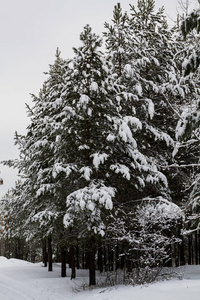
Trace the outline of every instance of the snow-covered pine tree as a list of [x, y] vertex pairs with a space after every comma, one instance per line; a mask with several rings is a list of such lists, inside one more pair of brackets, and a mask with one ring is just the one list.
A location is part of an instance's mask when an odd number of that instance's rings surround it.
[[[156, 13], [154, 11], [155, 5], [155, 1], [149, 0], [139, 0], [137, 7], [131, 5], [130, 15], [126, 17], [127, 26], [122, 35], [126, 42], [126, 46], [123, 53], [127, 54], [128, 60], [124, 58], [120, 81], [121, 85], [125, 87], [126, 95], [130, 95], [125, 100], [120, 99], [120, 112], [123, 117], [136, 117], [139, 121], [141, 125], [140, 130], [136, 130], [133, 136], [137, 144], [137, 149], [149, 163], [150, 160], [155, 169], [161, 173], [157, 178], [165, 178], [166, 186], [158, 184], [161, 182], [152, 180], [151, 174], [149, 169], [144, 167], [142, 174], [139, 181], [139, 174], [135, 171], [135, 176], [131, 178], [132, 182], [138, 179], [138, 184], [135, 189], [130, 185], [126, 187], [126, 204], [118, 214], [118, 218], [119, 223], [124, 214], [123, 210], [133, 214], [139, 199], [143, 204], [142, 199], [148, 198], [152, 203], [152, 209], [154, 206], [153, 202], [160, 196], [167, 201], [177, 201], [177, 192], [173, 182], [177, 172], [173, 170], [168, 170], [167, 166], [174, 161], [171, 155], [174, 145], [174, 132], [178, 118], [176, 111], [181, 97], [184, 97], [184, 91], [180, 84], [179, 80], [180, 76], [177, 72], [178, 68], [174, 60], [176, 49], [172, 33], [167, 24], [163, 8]], [[109, 42], [108, 35], [111, 40], [117, 39], [116, 31], [108, 31], [106, 36], [108, 56], [112, 56], [115, 50]], [[106, 25], [107, 29], [113, 27]], [[148, 174], [146, 178], [144, 174]]]
[[[30, 229], [34, 227], [37, 239], [41, 239], [53, 236], [65, 242], [67, 234], [71, 235], [71, 245], [82, 239], [90, 248], [90, 285], [95, 284], [95, 267], [96, 239], [100, 236], [105, 236], [113, 218], [120, 222], [126, 212], [139, 213], [137, 202], [148, 198], [156, 212], [154, 201], [160, 197], [165, 201], [171, 201], [167, 179], [162, 168], [166, 169], [170, 160], [170, 152], [174, 144], [171, 134], [174, 130], [176, 119], [174, 107], [184, 93], [176, 77], [176, 66], [172, 58], [175, 51], [171, 34], [167, 26], [162, 10], [154, 14], [154, 1], [145, 1], [139, 0], [137, 9], [131, 5], [131, 17], [122, 14], [120, 5], [115, 7], [113, 27], [107, 24], [108, 60], [99, 49], [103, 42], [93, 32], [88, 24], [79, 38], [83, 45], [74, 51], [76, 56], [70, 61], [63, 61], [57, 51], [55, 64], [50, 67], [49, 76], [38, 98], [33, 96], [34, 107], [28, 111], [32, 119], [25, 136], [16, 138], [20, 151], [20, 160], [17, 165], [25, 177], [24, 187], [24, 205], [28, 208], [26, 222]], [[145, 205], [139, 208], [144, 211]]]
[[[138, 118], [142, 126], [142, 130], [134, 137], [140, 151], [151, 159], [158, 166], [167, 166], [170, 161], [171, 153], [174, 144], [173, 139], [177, 116], [175, 112], [177, 104], [180, 98], [184, 94], [179, 84], [179, 79], [176, 75], [177, 67], [173, 59], [176, 49], [174, 43], [172, 34], [168, 27], [163, 9], [161, 9], [156, 13], [154, 13], [155, 1], [138, 1], [138, 7], [131, 6], [131, 16], [127, 15], [126, 20], [128, 25], [121, 35], [126, 42], [126, 46], [123, 53], [126, 53], [128, 60], [124, 59], [123, 64], [122, 75], [119, 81], [125, 86], [127, 94], [132, 95], [132, 97], [128, 97], [126, 101], [120, 101], [120, 111], [123, 116], [134, 116]], [[108, 55], [112, 56], [115, 50], [109, 40], [117, 39], [116, 32], [108, 30], [106, 37], [107, 39], [107, 47]], [[150, 194], [156, 194], [156, 184], [148, 190], [142, 187], [144, 197]], [[142, 198], [142, 195], [135, 193], [136, 197]], [[108, 29], [116, 26], [114, 22], [113, 26], [107, 26]]]
[[104, 26], [106, 30], [104, 33], [105, 40], [106, 42], [106, 46], [108, 50], [111, 57], [111, 60], [113, 64], [113, 71], [115, 72], [121, 77], [124, 67], [128, 62], [128, 52], [127, 54], [128, 44], [127, 34], [128, 30], [128, 19], [127, 12], [123, 13], [122, 8], [120, 3], [118, 3], [118, 4], [114, 6], [112, 24], [111, 26], [108, 22], [105, 22]]
[[[175, 104], [176, 106], [177, 97], [180, 96], [180, 92], [176, 75], [176, 66], [173, 59], [176, 49], [171, 31], [168, 26], [164, 12], [164, 8], [159, 9], [157, 13], [154, 12], [155, 6], [155, 1], [149, 0], [138, 0], [138, 7], [131, 6], [131, 15], [129, 23], [131, 45], [130, 52], [132, 48], [129, 69], [125, 71], [125, 76], [132, 80], [128, 87], [134, 89], [139, 99], [138, 103], [141, 108], [141, 115], [146, 123], [160, 132], [160, 136], [155, 137], [158, 141], [162, 139], [168, 144], [170, 139], [166, 134], [172, 135], [174, 130], [174, 124], [173, 119], [175, 115], [172, 109]], [[157, 134], [152, 132], [152, 135]], [[150, 133], [150, 129], [147, 129]]]
[[[127, 92], [125, 87], [120, 86], [116, 88], [111, 81], [104, 85], [104, 90], [96, 87], [102, 86], [103, 81], [99, 81], [105, 73], [105, 67], [103, 73], [99, 66], [100, 59], [94, 62], [98, 71], [101, 76], [99, 79], [93, 75], [94, 71], [91, 71], [91, 59], [86, 56], [93, 54], [93, 61], [98, 51], [89, 51], [85, 44], [83, 48], [76, 50], [77, 57], [74, 64], [74, 78], [72, 86], [73, 90], [70, 94], [69, 100], [72, 102], [73, 108], [71, 115], [67, 121], [65, 128], [70, 128], [65, 139], [73, 151], [69, 151], [69, 155], [72, 155], [71, 160], [76, 159], [74, 152], [79, 157], [78, 161], [81, 162], [82, 157], [88, 161], [88, 166], [81, 169], [82, 177], [86, 179], [96, 178], [109, 182], [110, 169], [113, 173], [112, 178], [112, 184], [119, 192], [124, 179], [131, 179], [128, 184], [132, 186], [132, 192], [136, 191], [145, 186], [145, 183], [165, 184], [166, 180], [165, 176], [157, 170], [153, 157], [143, 154], [144, 148], [139, 149], [138, 144], [143, 144], [138, 138], [142, 130], [142, 123], [137, 117], [136, 109], [132, 104], [132, 115], [124, 115], [125, 105], [134, 99], [134, 95]], [[163, 134], [163, 139], [170, 139], [166, 141], [171, 143], [172, 139], [168, 136]], [[121, 196], [121, 202], [129, 197], [126, 192], [126, 196]], [[124, 177], [123, 181], [118, 178], [120, 174]], [[95, 85], [97, 91], [90, 91]], [[114, 94], [113, 98], [107, 96]], [[65, 147], [64, 142], [59, 143]], [[78, 165], [74, 164], [74, 170]], [[104, 165], [107, 168], [103, 171]], [[123, 194], [123, 187], [120, 192]], [[105, 92], [106, 87], [109, 92]], [[103, 96], [99, 93], [103, 91]], [[84, 93], [83, 97], [80, 92]], [[136, 139], [139, 140], [137, 145]], [[97, 100], [101, 97], [101, 101]], [[72, 163], [70, 166], [72, 171]], [[96, 80], [94, 85], [93, 80]], [[118, 184], [116, 186], [115, 180]], [[94, 106], [94, 100], [96, 105]]]
[[194, 11], [184, 19], [181, 25], [181, 33], [185, 39], [184, 41], [179, 38], [179, 42], [182, 46], [176, 56], [182, 64], [183, 75], [182, 84], [185, 85], [185, 99], [180, 108], [181, 113], [177, 124], [176, 131], [177, 146], [174, 152], [176, 156], [183, 174], [187, 174], [187, 182], [185, 179], [185, 210], [190, 221], [188, 230], [198, 228], [199, 220], [199, 194], [198, 190], [199, 184], [199, 162], [200, 130], [199, 132], [200, 118], [199, 110], [200, 102], [199, 77], [200, 75], [198, 66], [199, 66], [198, 58], [199, 46], [199, 16], [199, 11]]
[[[147, 182], [163, 185], [166, 183], [166, 178], [157, 168], [153, 161], [139, 151], [135, 138], [141, 129], [141, 123], [136, 116], [125, 116], [121, 114], [121, 102], [133, 97], [127, 93], [125, 88], [116, 84], [117, 75], [112, 73], [112, 66], [98, 49], [102, 42], [100, 38], [91, 32], [91, 28], [87, 25], [80, 37], [83, 46], [75, 50], [75, 56], [70, 66], [72, 71], [61, 95], [61, 101], [64, 105], [59, 114], [55, 114], [54, 118], [51, 123], [53, 127], [57, 128], [56, 143], [54, 154], [55, 162], [53, 172], [54, 180], [67, 192], [67, 208], [64, 222], [67, 229], [77, 233], [74, 238], [89, 238], [93, 249], [95, 236], [104, 235], [109, 219], [119, 202], [123, 203], [128, 199], [132, 199], [134, 192], [140, 189]], [[90, 279], [90, 284], [94, 284], [94, 252], [91, 251], [93, 267]]]
[[[115, 169], [115, 164], [117, 161], [125, 159], [121, 150], [123, 146], [127, 147], [123, 140], [116, 141], [121, 120], [116, 103], [116, 97], [119, 92], [119, 87], [115, 85], [116, 75], [112, 75], [110, 66], [98, 48], [102, 45], [102, 41], [99, 37], [92, 33], [91, 28], [87, 25], [80, 36], [83, 46], [77, 49], [74, 49], [75, 57], [72, 62], [72, 73], [66, 88], [62, 95], [65, 105], [60, 114], [61, 121], [59, 130], [60, 134], [57, 140], [57, 149], [55, 155], [57, 159], [57, 164], [55, 167], [55, 178], [59, 178], [64, 172], [63, 185], [68, 193], [67, 200], [67, 209], [64, 221], [65, 226], [75, 233], [74, 239], [88, 239], [90, 247], [89, 251], [90, 261], [90, 285], [95, 285], [95, 237], [99, 235], [104, 235], [106, 227], [106, 220], [113, 208], [113, 199], [115, 195], [115, 182], [112, 182], [111, 175]], [[126, 176], [126, 167], [121, 165], [121, 177]], [[126, 135], [122, 128], [120, 133]]]
[[[63, 209], [65, 206], [65, 198], [61, 200], [57, 195], [57, 186], [52, 175], [52, 171], [54, 166], [54, 149], [56, 141], [56, 137], [54, 134], [54, 127], [51, 121], [53, 116], [57, 114], [60, 110], [60, 96], [63, 88], [67, 66], [67, 62], [60, 58], [60, 51], [57, 49], [55, 63], [50, 66], [49, 77], [44, 84], [40, 92], [38, 97], [32, 95], [34, 105], [32, 109], [28, 107], [28, 112], [31, 119], [30, 125], [27, 128], [27, 132], [25, 136], [19, 136], [17, 133], [15, 139], [20, 151], [20, 157], [19, 161], [14, 163], [23, 178], [23, 195], [24, 207], [27, 207], [26, 218], [24, 222], [27, 226], [27, 238], [33, 238], [41, 241], [46, 238], [51, 238], [52, 235], [59, 240], [59, 235], [62, 231], [63, 227], [62, 221], [63, 213]], [[32, 230], [33, 226], [36, 230]], [[49, 270], [52, 268], [49, 265]]]

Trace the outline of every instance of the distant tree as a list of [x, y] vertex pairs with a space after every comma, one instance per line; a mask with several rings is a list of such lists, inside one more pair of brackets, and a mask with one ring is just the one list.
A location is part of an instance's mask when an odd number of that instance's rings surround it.
[[[1, 254], [9, 257], [13, 257], [21, 259], [25, 259], [34, 262], [36, 257], [39, 257], [38, 250], [39, 244], [35, 241], [30, 242], [26, 241], [28, 229], [27, 226], [26, 217], [29, 212], [28, 207], [24, 205], [25, 203], [24, 195], [22, 186], [22, 182], [18, 181], [15, 185], [15, 188], [10, 189], [1, 199], [1, 203], [2, 211], [1, 209], [2, 218], [2, 222], [1, 237], [2, 241], [5, 245], [5, 254]], [[29, 235], [30, 232], [34, 233], [35, 230], [34, 227], [29, 228]]]

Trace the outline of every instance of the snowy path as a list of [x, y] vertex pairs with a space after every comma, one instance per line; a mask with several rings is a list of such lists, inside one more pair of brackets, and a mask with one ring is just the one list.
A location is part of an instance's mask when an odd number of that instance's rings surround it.
[[87, 282], [87, 278], [83, 279], [86, 271], [81, 271], [81, 277], [79, 277], [75, 280], [71, 282], [70, 278], [60, 278], [60, 269], [58, 266], [54, 266], [54, 272], [47, 272], [47, 269], [40, 266], [40, 264], [34, 264], [14, 259], [7, 260], [6, 258], [0, 256], [0, 300], [147, 300], [186, 300], [190, 299], [195, 300], [200, 300], [200, 266], [188, 266], [183, 268], [185, 275], [183, 280], [173, 279], [173, 280], [156, 283], [151, 285], [142, 287], [120, 286], [109, 288], [93, 289], [95, 290], [78, 292], [76, 292], [82, 288], [78, 288], [85, 282]]
[[66, 299], [66, 293], [68, 296], [73, 293], [72, 288], [72, 282], [70, 285], [70, 290], [66, 281], [70, 279], [64, 278], [60, 278], [59, 275], [60, 270], [57, 268], [52, 272], [47, 272], [47, 269], [43, 268], [38, 264], [33, 264], [18, 260], [13, 259], [7, 260], [6, 258], [0, 257], [0, 300], [35, 300], [42, 299], [40, 300], [50, 299], [59, 300]]

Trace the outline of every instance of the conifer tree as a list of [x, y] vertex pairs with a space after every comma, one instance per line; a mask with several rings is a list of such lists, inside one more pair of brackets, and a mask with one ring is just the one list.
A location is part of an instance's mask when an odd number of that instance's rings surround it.
[[[142, 114], [143, 126], [147, 132], [148, 139], [144, 138], [144, 145], [147, 141], [146, 150], [151, 152], [153, 157], [156, 158], [158, 165], [165, 166], [173, 162], [171, 154], [174, 146], [174, 132], [178, 118], [178, 107], [183, 100], [185, 93], [184, 88], [180, 83], [180, 76], [178, 66], [174, 59], [177, 50], [177, 46], [174, 40], [173, 32], [169, 29], [164, 12], [164, 8], [159, 9], [158, 12], [154, 12], [155, 8], [155, 1], [143, 1], [138, 1], [138, 7], [131, 6], [130, 33], [132, 37], [133, 35], [131, 68], [132, 76], [128, 76], [129, 82], [131, 82], [130, 88], [135, 85], [136, 91], [140, 86], [140, 92], [138, 105], [143, 108]], [[167, 176], [169, 184], [174, 182], [175, 172], [162, 169]], [[153, 114], [148, 117], [149, 107], [153, 107]], [[172, 186], [168, 186], [172, 188], [175, 198], [176, 193]]]
[[[121, 207], [121, 211], [118, 215], [117, 223], [123, 222], [124, 212], [130, 213], [131, 216], [135, 215], [135, 210], [139, 202], [144, 203], [141, 209], [145, 209], [145, 204], [142, 200], [148, 198], [149, 202], [152, 202], [152, 209], [154, 209], [154, 203], [159, 196], [165, 202], [177, 201], [177, 192], [173, 185], [174, 177], [179, 180], [176, 170], [172, 170], [168, 171], [168, 167], [174, 160], [171, 154], [174, 147], [174, 133], [177, 120], [178, 122], [177, 106], [180, 102], [180, 98], [184, 96], [184, 90], [179, 81], [180, 77], [178, 67], [174, 59], [174, 55], [176, 54], [177, 46], [174, 42], [172, 32], [169, 30], [163, 8], [156, 13], [154, 12], [155, 6], [155, 1], [149, 0], [139, 0], [137, 6], [130, 5], [130, 16], [127, 15], [126, 23], [128, 24], [123, 33], [124, 40], [129, 41], [126, 45], [126, 54], [129, 59], [124, 59], [123, 67], [120, 79], [120, 83], [124, 85], [127, 95], [132, 95], [131, 97], [127, 97], [126, 101], [120, 101], [120, 112], [124, 118], [128, 116], [135, 116], [140, 122], [141, 126], [140, 130], [135, 132], [134, 137], [137, 144], [137, 149], [142, 153], [144, 158], [152, 162], [156, 170], [160, 172], [160, 176], [164, 176], [166, 185], [159, 184], [159, 182], [144, 180], [145, 174], [145, 170], [140, 178], [141, 179], [136, 189], [130, 185], [126, 187], [126, 205]], [[112, 55], [112, 44], [107, 42], [107, 47], [108, 55]], [[114, 232], [125, 232], [115, 228], [111, 226]], [[135, 171], [135, 178], [139, 175]], [[146, 232], [147, 237], [151, 232]], [[111, 33], [109, 30], [108, 34], [110, 37]], [[113, 31], [112, 35], [117, 35]], [[131, 233], [125, 235], [129, 237]]]
[[[173, 38], [172, 34], [168, 28], [163, 8], [154, 14], [155, 1], [149, 0], [138, 1], [137, 8], [131, 4], [130, 16], [126, 15], [126, 24], [122, 32], [123, 40], [128, 41], [124, 47], [124, 53], [129, 57], [123, 60], [123, 68], [121, 74], [120, 81], [126, 88], [126, 92], [134, 95], [125, 101], [121, 101], [121, 113], [125, 116], [136, 116], [140, 121], [143, 129], [138, 133], [136, 139], [138, 147], [143, 154], [151, 157], [158, 166], [167, 165], [170, 161], [171, 153], [174, 143], [173, 138], [177, 115], [175, 114], [177, 102], [184, 92], [179, 84], [179, 79], [176, 75], [177, 67], [173, 59], [176, 52], [176, 47], [173, 42]], [[114, 46], [108, 41], [117, 39], [116, 32], [108, 30], [111, 28], [115, 28], [115, 19], [112, 26], [106, 26], [108, 31], [106, 37], [108, 54], [112, 56], [114, 51]], [[151, 192], [146, 189], [146, 196]], [[156, 194], [156, 190], [154, 190], [153, 194]], [[137, 197], [141, 198], [138, 193]], [[145, 188], [143, 190], [145, 196]]]
[[[112, 67], [97, 48], [102, 45], [101, 39], [91, 32], [91, 28], [87, 25], [80, 37], [83, 46], [75, 50], [75, 55], [70, 80], [65, 91], [62, 95], [65, 106], [59, 116], [61, 127], [57, 129], [60, 133], [55, 154], [57, 161], [57, 174], [58, 178], [64, 171], [65, 175], [62, 185], [68, 190], [67, 201], [67, 210], [64, 221], [67, 228], [77, 228], [78, 235], [85, 238], [89, 237], [93, 246], [96, 235], [104, 235], [109, 219], [119, 204], [134, 200], [136, 193], [141, 194], [140, 190], [146, 185], [152, 184], [161, 187], [166, 185], [166, 178], [157, 168], [152, 157], [143, 154], [140, 150], [136, 141], [137, 136], [142, 130], [141, 122], [136, 115], [125, 115], [123, 106], [135, 96], [127, 92], [125, 88], [117, 83], [117, 75], [112, 73]], [[95, 283], [94, 279], [91, 275], [90, 285]]]
[[122, 74], [123, 70], [126, 63], [128, 63], [128, 55], [127, 51], [128, 43], [127, 35], [128, 29], [128, 17], [127, 12], [123, 13], [120, 3], [118, 3], [114, 8], [113, 14], [112, 25], [111, 25], [107, 22], [105, 22], [104, 26], [107, 31], [104, 32], [105, 42], [106, 40], [106, 45], [112, 60], [114, 72], [116, 72], [120, 77]]
[[[73, 254], [73, 247], [78, 243], [87, 243], [90, 260], [90, 285], [95, 285], [95, 258], [98, 240], [109, 238], [110, 243], [120, 241], [122, 249], [125, 244], [129, 255], [134, 255], [132, 249], [139, 238], [145, 246], [137, 251], [143, 250], [148, 254], [147, 246], [156, 231], [162, 228], [159, 237], [165, 243], [161, 244], [162, 256], [160, 263], [164, 262], [165, 251], [172, 239], [168, 238], [165, 229], [171, 230], [169, 217], [162, 216], [162, 207], [174, 209], [173, 221], [181, 218], [180, 209], [171, 203], [178, 197], [172, 182], [177, 176], [176, 169], [169, 169], [169, 165], [176, 161], [170, 156], [175, 144], [173, 136], [177, 120], [176, 110], [181, 101], [185, 101], [185, 92], [188, 87], [180, 84], [181, 73], [174, 58], [177, 48], [166, 22], [163, 8], [154, 13], [155, 0], [138, 0], [137, 8], [131, 5], [130, 16], [122, 11], [120, 4], [115, 6], [113, 15], [112, 26], [105, 22], [105, 33], [107, 52], [106, 57], [100, 50], [103, 40], [93, 32], [90, 26], [86, 25], [80, 36], [81, 46], [74, 49], [74, 58], [68, 61], [61, 59], [59, 50], [57, 50], [54, 64], [50, 66], [48, 76], [38, 97], [32, 95], [34, 106], [28, 109], [31, 120], [25, 136], [16, 135], [15, 139], [20, 149], [20, 159], [15, 164], [24, 178], [21, 188], [23, 192], [12, 205], [12, 209], [16, 208], [16, 212], [25, 219], [23, 224], [15, 223], [25, 231], [25, 236], [39, 241], [52, 240], [64, 250], [66, 243]], [[156, 222], [151, 226], [151, 216], [155, 216], [159, 209], [161, 224]], [[127, 225], [132, 217], [137, 223], [137, 228]], [[144, 216], [146, 227], [140, 221], [140, 216]], [[184, 127], [185, 123], [180, 121], [179, 128]], [[133, 243], [129, 237], [137, 236]], [[120, 224], [127, 226], [124, 231]], [[23, 215], [22, 206], [27, 214]], [[141, 227], [143, 236], [140, 232]]]
[[55, 63], [50, 66], [49, 77], [44, 84], [38, 96], [32, 95], [34, 105], [33, 108], [28, 107], [28, 112], [31, 119], [30, 125], [28, 126], [26, 135], [22, 136], [16, 134], [15, 141], [19, 148], [20, 152], [20, 158], [18, 162], [13, 162], [13, 165], [18, 168], [23, 180], [21, 187], [22, 192], [21, 198], [21, 207], [26, 208], [26, 214], [24, 218], [24, 233], [27, 239], [35, 239], [42, 243], [43, 239], [53, 237], [59, 241], [59, 234], [64, 230], [62, 222], [63, 212], [63, 208], [65, 208], [65, 198], [58, 202], [57, 188], [52, 172], [55, 163], [54, 156], [54, 151], [56, 140], [54, 133], [53, 123], [51, 123], [52, 117], [60, 111], [60, 98], [62, 89], [64, 84], [67, 65], [65, 61], [60, 58], [60, 51], [57, 49]]
[[199, 132], [200, 117], [199, 112], [199, 102], [200, 98], [199, 81], [199, 29], [198, 20], [199, 11], [197, 10], [186, 16], [181, 25], [181, 32], [184, 38], [179, 42], [182, 46], [177, 56], [182, 64], [182, 73], [184, 77], [182, 80], [188, 90], [185, 97], [186, 101], [182, 103], [180, 117], [177, 124], [176, 131], [177, 146], [175, 152], [178, 160], [182, 163], [179, 164], [186, 167], [184, 168], [180, 166], [185, 177], [185, 187], [184, 202], [186, 213], [189, 219], [189, 229], [194, 228], [198, 228], [199, 220], [198, 210], [199, 202], [199, 194], [198, 190], [199, 182], [199, 141], [200, 137]]

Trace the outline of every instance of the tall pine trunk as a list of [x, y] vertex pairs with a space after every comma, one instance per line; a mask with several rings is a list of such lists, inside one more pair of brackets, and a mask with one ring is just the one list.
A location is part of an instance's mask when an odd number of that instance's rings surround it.
[[80, 258], [79, 247], [77, 244], [76, 249], [76, 265], [77, 269], [80, 269]]
[[43, 261], [44, 267], [47, 267], [48, 256], [47, 253], [46, 240], [43, 240], [43, 244], [42, 251]]
[[95, 285], [96, 285], [96, 277], [95, 270], [96, 272], [95, 261], [96, 247], [95, 242], [95, 238], [96, 237], [92, 236], [90, 238], [89, 246], [90, 244], [89, 255], [89, 284], [90, 286]]
[[48, 271], [52, 271], [52, 240], [50, 236], [48, 239]]
[[76, 268], [75, 263], [75, 252], [73, 244], [71, 247], [70, 245], [70, 254], [71, 270], [71, 279], [77, 278], [76, 277], [76, 270], [75, 266]]
[[61, 277], [66, 277], [66, 252], [63, 246], [61, 248]]
[[101, 274], [103, 271], [103, 256], [102, 245], [101, 240], [99, 240], [98, 245], [98, 269], [100, 272]]

